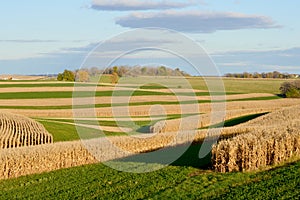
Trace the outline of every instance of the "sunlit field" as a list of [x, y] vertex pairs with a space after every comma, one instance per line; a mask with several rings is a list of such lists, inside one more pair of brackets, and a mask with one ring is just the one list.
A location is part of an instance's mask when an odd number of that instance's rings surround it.
[[[281, 79], [244, 79], [222, 78], [225, 91], [209, 91], [206, 82], [220, 78], [212, 77], [205, 78], [195, 77], [187, 77], [188, 88], [180, 83], [176, 77], [135, 77], [123, 77], [118, 84], [111, 84], [109, 76], [93, 77], [90, 83], [75, 83], [66, 82], [48, 81], [0, 81], [0, 139], [1, 143], [0, 156], [0, 199], [67, 199], [71, 198], [88, 199], [185, 199], [220, 198], [229, 199], [244, 198], [248, 199], [265, 198], [275, 198], [296, 199], [300, 195], [298, 187], [300, 183], [299, 171], [300, 141], [299, 129], [300, 99], [287, 99], [280, 96], [280, 85], [287, 80]], [[96, 141], [100, 142], [107, 137], [111, 143], [129, 152], [124, 156], [118, 154], [112, 155], [110, 147], [101, 147], [103, 155], [98, 157], [86, 149], [82, 141], [97, 150]], [[110, 161], [117, 165], [127, 164], [128, 169], [137, 168], [142, 171], [151, 171], [146, 173], [132, 173], [115, 170], [106, 165], [105, 161]], [[213, 105], [226, 105], [224, 117], [219, 120], [211, 121]], [[211, 150], [204, 158], [199, 158], [199, 152], [208, 137], [218, 142], [211, 144]], [[142, 159], [146, 154], [164, 149], [160, 157], [148, 163]], [[172, 155], [185, 148], [184, 153], [168, 165], [163, 162]], [[192, 140], [188, 145], [184, 136], [176, 138], [177, 133], [194, 132]], [[216, 101], [210, 96], [225, 97]], [[126, 110], [129, 112], [117, 112], [113, 109]], [[212, 129], [219, 133], [208, 133]], [[74, 98], [79, 99], [74, 106]], [[88, 99], [93, 97], [93, 105]], [[191, 119], [199, 119], [195, 124]], [[92, 108], [94, 112], [86, 112]], [[175, 137], [177, 142], [172, 143]]]

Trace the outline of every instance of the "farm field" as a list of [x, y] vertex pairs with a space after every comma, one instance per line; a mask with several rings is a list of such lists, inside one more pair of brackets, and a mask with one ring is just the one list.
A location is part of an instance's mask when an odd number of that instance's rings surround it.
[[[300, 174], [300, 134], [299, 129], [300, 99], [286, 99], [279, 96], [279, 86], [287, 80], [275, 79], [240, 79], [222, 78], [226, 93], [219, 91], [209, 92], [204, 79], [193, 77], [187, 78], [190, 88], [186, 89], [176, 78], [156, 78], [159, 84], [143, 84], [153, 82], [152, 77], [130, 77], [116, 86], [109, 84], [107, 78], [101, 77], [104, 82], [80, 83], [74, 90], [73, 83], [52, 81], [0, 81], [0, 139], [2, 146], [0, 152], [0, 197], [4, 199], [76, 199], [160, 199], [171, 198], [179, 199], [220, 198], [229, 199], [244, 198], [248, 199], [265, 198], [276, 198], [295, 199], [299, 196]], [[160, 170], [144, 173], [131, 173], [118, 171], [105, 165], [110, 159], [117, 166], [125, 162], [128, 169], [136, 168], [145, 172], [151, 168]], [[199, 158], [199, 152], [207, 137], [213, 140], [220, 139], [213, 149], [205, 158]], [[155, 151], [166, 148], [163, 154], [153, 162], [147, 163], [135, 161], [143, 158], [145, 153]], [[185, 148], [183, 155], [176, 159], [167, 166], [163, 161], [168, 159], [173, 153]], [[214, 107], [221, 108], [226, 105], [223, 117], [212, 120]], [[124, 154], [118, 152], [112, 153], [112, 144], [128, 152]], [[29, 131], [31, 135], [25, 138], [34, 138], [31, 143], [21, 138]], [[92, 152], [101, 149], [101, 154], [93, 154], [86, 149], [87, 144]], [[104, 143], [107, 137], [111, 144]], [[277, 152], [270, 152], [273, 147]], [[210, 81], [216, 78], [210, 77]]]

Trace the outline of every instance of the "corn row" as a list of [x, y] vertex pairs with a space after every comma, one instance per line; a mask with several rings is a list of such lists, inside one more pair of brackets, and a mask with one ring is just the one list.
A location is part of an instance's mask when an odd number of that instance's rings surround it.
[[30, 146], [44, 144], [53, 143], [53, 138], [41, 124], [23, 116], [13, 114], [5, 113], [0, 113], [0, 149], [11, 148], [15, 148], [25, 146]]

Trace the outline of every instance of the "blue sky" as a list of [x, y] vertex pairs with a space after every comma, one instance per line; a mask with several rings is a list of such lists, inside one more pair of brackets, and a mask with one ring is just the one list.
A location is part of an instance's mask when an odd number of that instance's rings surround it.
[[[277, 70], [283, 72], [300, 73], [300, 42], [299, 38], [300, 32], [299, 12], [300, 2], [292, 0], [207, 0], [190, 0], [186, 1], [156, 0], [59, 0], [46, 1], [34, 0], [21, 1], [11, 0], [1, 2], [0, 11], [0, 74], [34, 74], [57, 73], [66, 68], [73, 69], [79, 68], [90, 51], [100, 42], [108, 40], [121, 33], [145, 27], [160, 27], [175, 30], [185, 35], [203, 47], [216, 64], [221, 73], [249, 71], [253, 72], [272, 71]], [[138, 59], [133, 56], [119, 61], [119, 64], [130, 65], [154, 62], [167, 65], [171, 67], [180, 67], [185, 70], [185, 64], [176, 62], [172, 58], [156, 59], [154, 55], [150, 58]], [[134, 41], [139, 45], [149, 45], [149, 39], [148, 35], [138, 36], [133, 34]], [[114, 44], [120, 47], [127, 44], [122, 42]]]

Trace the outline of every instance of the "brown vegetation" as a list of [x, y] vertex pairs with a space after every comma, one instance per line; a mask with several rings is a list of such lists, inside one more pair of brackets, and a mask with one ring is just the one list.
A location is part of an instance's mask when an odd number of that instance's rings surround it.
[[14, 149], [4, 149], [0, 150], [0, 179], [4, 179], [17, 177], [30, 174], [36, 173], [40, 173], [54, 170], [69, 167], [77, 166], [91, 163], [95, 163], [95, 159], [88, 152], [79, 142], [64, 142], [62, 143], [48, 144], [36, 146], [16, 148]]
[[243, 125], [243, 127], [251, 127], [255, 129], [246, 134], [240, 135], [230, 139], [221, 141], [212, 148], [212, 160], [214, 169], [220, 172], [243, 171], [256, 170], [269, 165], [277, 164], [295, 157], [300, 156], [300, 127], [299, 123], [300, 105], [275, 112], [254, 120]]
[[52, 143], [53, 139], [51, 134], [49, 134], [43, 126], [37, 122], [31, 119], [27, 118], [23, 116], [6, 113], [0, 113], [0, 149], [7, 148], [12, 148], [24, 146], [28, 146]]
[[[145, 137], [134, 137], [122, 136], [108, 137], [106, 141], [102, 138], [82, 141], [64, 142], [27, 147], [24, 147], [12, 149], [4, 149], [0, 150], [0, 179], [5, 179], [17, 177], [30, 174], [46, 172], [54, 170], [99, 162], [102, 162], [115, 159], [120, 158], [138, 153], [147, 152], [170, 146], [174, 146], [191, 142], [195, 139], [195, 141], [200, 142], [204, 140], [208, 135], [207, 130], [200, 130], [202, 131], [191, 132], [173, 133], [150, 135], [145, 135]], [[250, 131], [246, 128], [227, 128], [223, 129], [216, 129], [209, 136], [217, 136], [220, 134], [224, 137], [235, 135]]]
[[[222, 118], [218, 117], [214, 117], [213, 123], [211, 121], [212, 117], [211, 110], [211, 104], [200, 104], [200, 112], [209, 113], [207, 114], [203, 114], [199, 116], [198, 124], [196, 128], [201, 128], [205, 127], [222, 122], [222, 121], [238, 117], [248, 115], [262, 113], [275, 111], [281, 108], [295, 105], [299, 105], [300, 101], [299, 100], [283, 99], [278, 100], [262, 101], [252, 101], [230, 102], [226, 103], [226, 117]], [[191, 123], [181, 123], [185, 121], [181, 119], [177, 119], [173, 120], [169, 120], [164, 122], [159, 122], [152, 126], [151, 129], [154, 132], [173, 132], [179, 130], [191, 130]], [[186, 108], [185, 113], [193, 113], [187, 109]], [[213, 116], [217, 116], [219, 114], [214, 112]], [[176, 112], [180, 113], [179, 111]]]
[[[258, 101], [251, 101], [229, 102], [226, 103], [226, 110], [243, 110], [252, 109], [266, 111], [271, 112], [279, 109], [280, 108], [287, 107], [300, 104], [300, 99], [276, 99], [278, 100]], [[19, 109], [8, 109], [4, 111], [24, 115], [30, 117], [73, 117], [73, 112], [71, 109], [49, 110], [41, 110]], [[187, 104], [181, 107], [178, 105], [161, 105], [165, 110], [166, 114], [175, 114], [200, 113], [207, 113], [211, 112], [211, 103], [205, 103], [203, 104], [199, 104], [199, 110], [194, 110], [195, 106], [190, 106]], [[116, 108], [121, 111], [119, 112], [120, 116], [128, 116], [128, 109], [130, 116], [149, 116], [149, 111], [152, 106], [150, 105], [143, 105], [141, 106], [133, 106], [125, 107], [121, 106]], [[114, 116], [112, 110], [112, 108], [108, 107], [98, 108], [95, 109], [97, 117], [110, 117]], [[87, 112], [87, 109], [75, 109], [76, 113], [78, 113], [77, 117], [88, 117], [93, 116], [94, 113]], [[123, 110], [125, 112], [120, 112]]]

